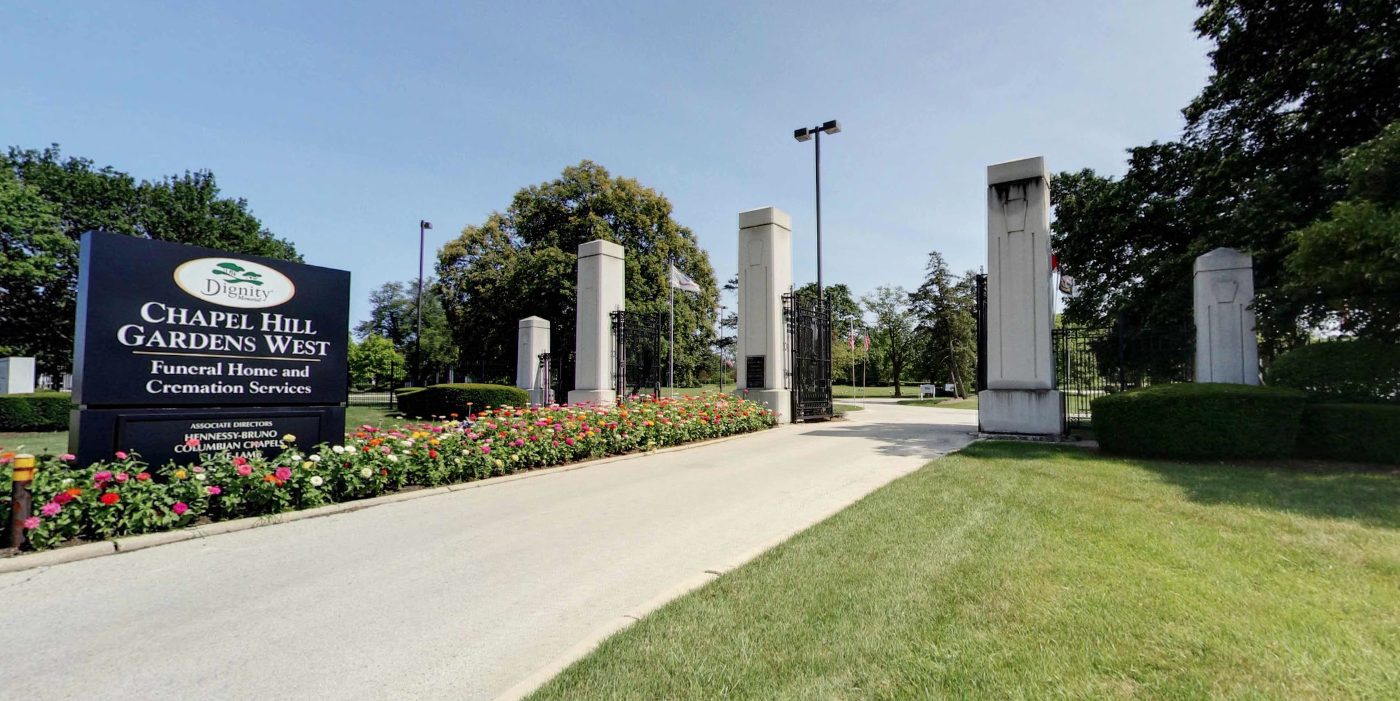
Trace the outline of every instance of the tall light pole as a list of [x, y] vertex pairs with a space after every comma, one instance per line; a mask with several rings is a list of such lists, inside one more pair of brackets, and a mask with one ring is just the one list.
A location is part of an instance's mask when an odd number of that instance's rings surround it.
[[420, 259], [416, 307], [417, 319], [416, 323], [415, 374], [415, 382], [422, 387], [421, 339], [422, 327], [422, 300], [424, 273], [425, 241], [425, 230], [432, 230], [432, 223], [420, 219]]
[[817, 127], [796, 129], [794, 133], [795, 138], [799, 143], [815, 138], [815, 172], [816, 194], [816, 232], [817, 254], [817, 296], [819, 305], [823, 303], [822, 260], [821, 237], [821, 195], [820, 172], [820, 137], [822, 133], [831, 134], [839, 133], [841, 128], [838, 120], [830, 120]]

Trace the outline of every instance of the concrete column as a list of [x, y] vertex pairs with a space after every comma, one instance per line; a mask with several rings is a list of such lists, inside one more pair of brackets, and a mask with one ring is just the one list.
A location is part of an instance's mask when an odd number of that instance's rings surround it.
[[549, 390], [539, 364], [539, 355], [550, 352], [550, 322], [540, 317], [532, 316], [519, 321], [518, 332], [516, 387], [529, 391], [531, 405], [546, 405], [550, 403]]
[[1252, 257], [1248, 254], [1227, 248], [1218, 248], [1197, 258], [1194, 263], [1193, 282], [1194, 316], [1196, 331], [1195, 382], [1206, 382], [1256, 385], [1260, 383], [1255, 316], [1251, 307], [1254, 297]]
[[1053, 307], [1049, 219], [1049, 177], [1042, 157], [1035, 157], [988, 166], [987, 186], [988, 218], [987, 363], [987, 387], [979, 391], [979, 420], [983, 431], [1041, 435], [1058, 434], [1062, 430], [1060, 393], [1056, 391], [1052, 350]]
[[763, 403], [776, 413], [780, 422], [791, 422], [791, 391], [785, 386], [788, 355], [786, 351], [786, 329], [781, 296], [792, 291], [791, 234], [791, 216], [776, 208], [768, 207], [742, 212], [739, 216], [738, 257], [739, 267], [736, 369], [737, 387], [735, 394]]
[[575, 387], [568, 395], [568, 403], [592, 403], [596, 405], [608, 405], [617, 401], [614, 384], [615, 352], [610, 312], [625, 309], [625, 250], [618, 244], [603, 240], [595, 240], [580, 245], [578, 250], [577, 315]]
[[36, 382], [35, 357], [7, 357], [0, 359], [0, 394], [26, 394], [35, 392]]

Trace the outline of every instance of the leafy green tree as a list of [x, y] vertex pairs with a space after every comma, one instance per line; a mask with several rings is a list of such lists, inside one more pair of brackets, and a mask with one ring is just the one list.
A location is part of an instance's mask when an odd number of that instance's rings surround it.
[[901, 397], [901, 385], [905, 371], [911, 364], [915, 356], [917, 337], [915, 330], [915, 317], [909, 301], [909, 294], [901, 287], [878, 286], [872, 294], [865, 295], [861, 300], [865, 310], [874, 320], [871, 329], [872, 351], [895, 388], [894, 396]]
[[1299, 298], [1312, 300], [1306, 309], [1314, 325], [1336, 324], [1344, 333], [1391, 342], [1400, 341], [1400, 122], [1395, 122], [1378, 138], [1349, 151], [1340, 168], [1348, 180], [1350, 198], [1333, 206], [1328, 218], [1297, 231], [1290, 239], [1294, 249], [1287, 259], [1291, 288]]
[[[407, 360], [410, 379], [417, 370], [418, 328], [417, 279], [400, 283], [392, 281], [384, 284], [370, 294], [371, 309], [370, 318], [356, 325], [355, 332], [362, 339], [379, 337], [390, 342], [399, 354]], [[423, 333], [421, 371], [423, 381], [429, 383], [445, 379], [449, 370], [459, 367], [460, 354], [443, 305], [439, 286], [430, 278], [424, 280], [422, 326]]]
[[931, 251], [926, 267], [926, 277], [922, 285], [909, 296], [915, 320], [918, 348], [915, 364], [923, 376], [937, 382], [946, 380], [956, 386], [958, 396], [967, 396], [974, 375], [977, 354], [974, 291], [974, 272], [969, 272], [960, 279], [950, 272], [942, 255]]
[[[0, 157], [0, 170], [4, 171], [0, 208], [9, 212], [0, 223], [0, 315], [11, 352], [35, 355], [40, 372], [57, 375], [71, 368], [78, 270], [78, 242], [82, 233], [97, 230], [286, 260], [301, 261], [292, 244], [273, 235], [249, 211], [245, 200], [220, 198], [214, 174], [203, 171], [138, 184], [131, 176], [109, 167], [98, 168], [87, 158], [63, 157], [57, 145], [41, 150], [10, 149]], [[35, 197], [46, 204], [35, 210]]]
[[358, 343], [351, 341], [348, 357], [351, 382], [353, 386], [361, 388], [388, 389], [401, 386], [407, 377], [405, 358], [389, 339], [370, 334]]
[[[862, 314], [860, 306], [854, 299], [848, 286], [844, 284], [837, 284], [824, 287], [824, 296], [832, 314], [833, 330], [838, 335], [849, 331], [852, 326], [859, 327], [862, 323]], [[793, 292], [807, 305], [814, 305], [816, 301], [816, 283], [807, 283]]]
[[551, 349], [564, 356], [560, 365], [565, 389], [573, 386], [576, 302], [576, 253], [579, 245], [600, 238], [620, 244], [626, 251], [626, 302], [627, 310], [666, 313], [669, 278], [667, 260], [674, 257], [677, 266], [701, 286], [701, 293], [675, 292], [676, 384], [693, 385], [712, 362], [719, 292], [707, 254], [699, 248], [693, 233], [671, 218], [672, 206], [664, 196], [632, 179], [612, 177], [605, 168], [588, 161], [566, 168], [557, 180], [520, 189], [505, 212], [492, 213], [483, 224], [470, 226], [439, 251], [437, 269], [443, 302], [466, 367], [497, 367], [513, 375], [519, 319], [534, 315], [552, 321]]

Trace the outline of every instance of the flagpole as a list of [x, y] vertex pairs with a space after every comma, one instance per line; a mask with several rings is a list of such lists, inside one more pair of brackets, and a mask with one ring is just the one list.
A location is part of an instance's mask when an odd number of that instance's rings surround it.
[[672, 399], [675, 395], [674, 378], [674, 296], [675, 282], [673, 257], [668, 257], [668, 293], [670, 310], [669, 327], [670, 345], [668, 354], [669, 358], [669, 383]]

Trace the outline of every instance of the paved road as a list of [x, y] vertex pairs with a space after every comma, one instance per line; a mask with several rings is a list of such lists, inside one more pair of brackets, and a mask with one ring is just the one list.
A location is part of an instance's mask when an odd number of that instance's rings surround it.
[[975, 425], [975, 412], [908, 407], [873, 401], [849, 421], [789, 427], [721, 443], [347, 513], [217, 536], [43, 569], [0, 575], [0, 696], [9, 699], [489, 699], [525, 678], [604, 625], [707, 569], [720, 567], [787, 533], [805, 527], [932, 458], [966, 444]]

